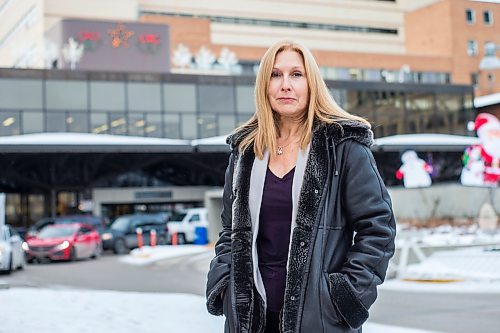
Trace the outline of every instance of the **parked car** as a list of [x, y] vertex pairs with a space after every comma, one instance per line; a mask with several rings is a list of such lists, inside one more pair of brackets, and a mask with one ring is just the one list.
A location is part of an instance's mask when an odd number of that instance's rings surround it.
[[106, 227], [106, 223], [105, 219], [97, 216], [91, 215], [68, 215], [64, 216], [50, 217], [43, 218], [39, 220], [33, 225], [29, 228], [25, 236], [25, 239], [29, 239], [37, 235], [37, 233], [47, 225], [57, 224], [78, 223], [85, 223], [90, 225], [96, 230], [100, 233], [102, 233]]
[[103, 249], [110, 249], [117, 254], [124, 254], [129, 252], [129, 250], [138, 247], [138, 240], [136, 230], [137, 228], [141, 228], [144, 245], [149, 245], [151, 241], [150, 236], [150, 232], [154, 229], [157, 235], [157, 244], [162, 245], [166, 244], [168, 237], [168, 230], [166, 222], [162, 214], [135, 214], [131, 215], [124, 215], [117, 218], [110, 226], [107, 230], [102, 233]]
[[26, 253], [28, 262], [47, 259], [52, 260], [68, 260], [72, 261], [77, 259], [86, 258], [95, 258], [99, 257], [102, 251], [102, 244], [99, 233], [89, 224], [83, 223], [66, 223], [62, 224], [54, 224], [45, 226], [37, 235], [27, 240]]
[[192, 208], [181, 211], [175, 212], [170, 218], [167, 224], [169, 231], [170, 235], [176, 234], [177, 240], [177, 244], [181, 244], [190, 243], [194, 242], [196, 237], [196, 228], [199, 227], [208, 228], [208, 221], [207, 212], [205, 208]]
[[23, 269], [25, 265], [25, 256], [23, 248], [23, 240], [14, 228], [9, 225], [0, 226], [0, 271], [5, 273], [10, 274], [12, 270], [17, 269]]

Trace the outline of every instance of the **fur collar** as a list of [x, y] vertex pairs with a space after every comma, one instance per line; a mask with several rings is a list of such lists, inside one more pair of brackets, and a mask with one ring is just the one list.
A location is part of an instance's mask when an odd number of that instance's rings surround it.
[[[352, 139], [369, 147], [373, 144], [373, 133], [369, 126], [360, 122], [352, 120], [343, 120], [329, 124], [322, 122], [316, 120], [314, 124], [313, 136], [321, 134], [328, 138], [333, 138], [336, 145], [343, 141], [348, 139]], [[229, 144], [232, 150], [236, 149], [243, 139], [251, 132], [252, 128], [245, 128], [228, 136], [226, 140], [227, 144]]]

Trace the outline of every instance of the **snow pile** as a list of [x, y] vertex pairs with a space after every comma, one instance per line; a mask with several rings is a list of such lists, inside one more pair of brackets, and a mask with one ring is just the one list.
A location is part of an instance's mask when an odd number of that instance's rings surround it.
[[477, 245], [496, 244], [500, 245], [500, 230], [492, 231], [486, 231], [482, 230], [476, 225], [472, 225], [464, 227], [455, 227], [448, 225], [444, 225], [434, 228], [429, 228], [413, 230], [398, 230], [396, 242], [396, 247], [402, 247], [406, 241], [410, 240], [423, 247], [456, 246], [466, 246]]
[[500, 246], [496, 247], [475, 247], [449, 251], [444, 251], [436, 252], [422, 262], [418, 264], [408, 266], [401, 278], [405, 279], [426, 280], [458, 280], [496, 282], [500, 282]]
[[[18, 288], [8, 290], [0, 290], [0, 306], [2, 314], [0, 328], [0, 333], [21, 333], [28, 332], [47, 333], [60, 332], [83, 333], [106, 333], [110, 332], [137, 333], [192, 332], [215, 333], [224, 332], [224, 318], [211, 316], [206, 310], [204, 297], [186, 294], [173, 294], [78, 290], [62, 290]], [[371, 323], [367, 323], [364, 327], [363, 332], [368, 333], [432, 333], [432, 332]]]
[[145, 246], [132, 250], [129, 255], [123, 256], [119, 259], [121, 262], [133, 265], [142, 266], [149, 265], [155, 262], [171, 258], [202, 253], [209, 251], [213, 251], [211, 247], [196, 245], [188, 245], [176, 246], [166, 245], [164, 246], [154, 246], [156, 247]]

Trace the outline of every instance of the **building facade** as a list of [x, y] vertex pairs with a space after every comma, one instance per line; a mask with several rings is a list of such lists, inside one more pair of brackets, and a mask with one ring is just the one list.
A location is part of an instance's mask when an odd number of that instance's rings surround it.
[[476, 96], [500, 92], [499, 69], [479, 70], [479, 63], [484, 54], [484, 43], [500, 44], [500, 29], [498, 21], [500, 14], [500, 3], [493, 1], [454, 0], [395, 0], [391, 1], [359, 0], [354, 1], [324, 0], [311, 2], [300, 0], [274, 1], [242, 0], [235, 1], [223, 0], [208, 1], [186, 0], [167, 1], [157, 0], [42, 0], [28, 0], [24, 1], [4, 0], [0, 2], [0, 17], [3, 23], [0, 29], [0, 67], [17, 67], [50, 68], [51, 51], [46, 42], [47, 33], [65, 19], [102, 20], [121, 22], [141, 22], [165, 24], [170, 28], [170, 58], [172, 71], [181, 70], [172, 59], [182, 44], [194, 58], [202, 47], [217, 59], [224, 47], [232, 51], [239, 61], [240, 73], [253, 73], [265, 49], [276, 40], [291, 37], [304, 41], [314, 52], [326, 78], [336, 80], [377, 81], [452, 84], [474, 84]]
[[[224, 135], [250, 118], [255, 111], [254, 98], [254, 76], [234, 76], [101, 72], [61, 70], [36, 70], [0, 69], [0, 136], [4, 136], [46, 132], [66, 132], [140, 136], [179, 139], [196, 139]], [[448, 85], [326, 80], [332, 94], [339, 104], [348, 111], [366, 118], [372, 123], [376, 137], [399, 134], [428, 133], [467, 134], [466, 123], [474, 118], [472, 87], [464, 85]]]

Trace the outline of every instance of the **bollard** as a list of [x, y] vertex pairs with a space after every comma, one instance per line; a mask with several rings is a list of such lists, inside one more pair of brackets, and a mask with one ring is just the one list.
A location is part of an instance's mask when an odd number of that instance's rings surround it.
[[143, 246], [143, 240], [142, 229], [140, 228], [136, 228], [137, 240], [138, 243], [138, 247], [140, 250]]
[[178, 240], [177, 239], [177, 233], [175, 232], [173, 232], [171, 238], [172, 236], [172, 245], [177, 245]]
[[155, 229], [153, 229], [152, 231], [151, 229], [150, 236], [150, 243], [151, 247], [155, 247], [157, 242], [157, 234]]

